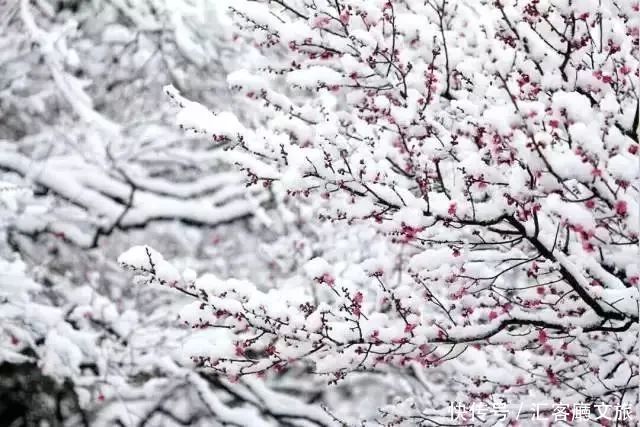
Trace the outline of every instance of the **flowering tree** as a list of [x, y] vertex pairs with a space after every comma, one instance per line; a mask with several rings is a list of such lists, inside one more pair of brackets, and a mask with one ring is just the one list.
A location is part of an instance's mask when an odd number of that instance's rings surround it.
[[[205, 337], [187, 350], [195, 363], [236, 380], [245, 376], [284, 372], [302, 365], [333, 383], [361, 371], [412, 377], [412, 387], [396, 393], [394, 405], [381, 407], [376, 416], [387, 423], [445, 423], [451, 402], [497, 402], [520, 406], [521, 419], [538, 415], [532, 403], [585, 403], [582, 414], [601, 424], [635, 422], [605, 412], [617, 405], [638, 405], [638, 231], [639, 25], [637, 1], [456, 1], [277, 0], [233, 3], [239, 39], [249, 38], [265, 55], [259, 66], [231, 73], [227, 81], [240, 98], [252, 100], [258, 128], [245, 125], [230, 112], [212, 113], [171, 86], [165, 90], [179, 109], [180, 127], [209, 136], [213, 145], [252, 155], [238, 162], [252, 184], [263, 186], [305, 212], [298, 224], [334, 229], [334, 239], [310, 235], [299, 244], [314, 247], [310, 259], [266, 293], [247, 281], [181, 274], [151, 248], [137, 245], [118, 259], [151, 282], [174, 288], [195, 300], [181, 312], [181, 320]], [[349, 232], [358, 234], [369, 251], [349, 246]], [[494, 426], [497, 414], [481, 414], [475, 422]], [[466, 413], [454, 421], [470, 422]]]

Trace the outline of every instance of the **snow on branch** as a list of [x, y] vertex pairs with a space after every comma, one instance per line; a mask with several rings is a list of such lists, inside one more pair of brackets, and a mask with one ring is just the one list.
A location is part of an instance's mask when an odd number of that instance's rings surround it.
[[[174, 286], [198, 299], [182, 313], [182, 320], [197, 330], [224, 329], [225, 347], [216, 352], [203, 343], [194, 358], [200, 364], [231, 377], [285, 370], [299, 361], [335, 382], [358, 370], [421, 369], [460, 362], [467, 400], [523, 396], [522, 387], [547, 395], [613, 402], [638, 386], [638, 361], [633, 349], [637, 340], [640, 273], [636, 256], [640, 231], [638, 144], [637, 128], [639, 124], [637, 7], [627, 2], [483, 2], [445, 1], [371, 2], [355, 0], [307, 2], [286, 1], [238, 2], [232, 6], [240, 34], [260, 48], [261, 62], [229, 75], [228, 82], [240, 101], [253, 103], [251, 123], [242, 128], [235, 119], [227, 121], [168, 89], [169, 96], [181, 107], [177, 120], [183, 127], [199, 130], [230, 149], [253, 156], [277, 173], [244, 165], [255, 183], [285, 194], [285, 201], [312, 213], [301, 217], [299, 227], [335, 226], [335, 245], [310, 236], [306, 241], [316, 258], [300, 260], [295, 276], [275, 284], [277, 290], [262, 292], [253, 284], [208, 276]], [[379, 245], [385, 249], [367, 261], [351, 259], [357, 251], [340, 249], [341, 229], [372, 232], [365, 245]], [[428, 398], [413, 408], [446, 407]], [[483, 369], [462, 368], [476, 359]], [[288, 295], [289, 286], [309, 292]]]

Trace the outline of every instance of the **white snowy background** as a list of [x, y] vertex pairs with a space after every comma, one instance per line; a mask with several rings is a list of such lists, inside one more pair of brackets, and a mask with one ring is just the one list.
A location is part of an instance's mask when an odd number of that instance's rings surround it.
[[633, 0], [0, 0], [0, 426], [297, 426], [576, 425], [633, 426], [639, 419], [639, 232], [640, 4]]

